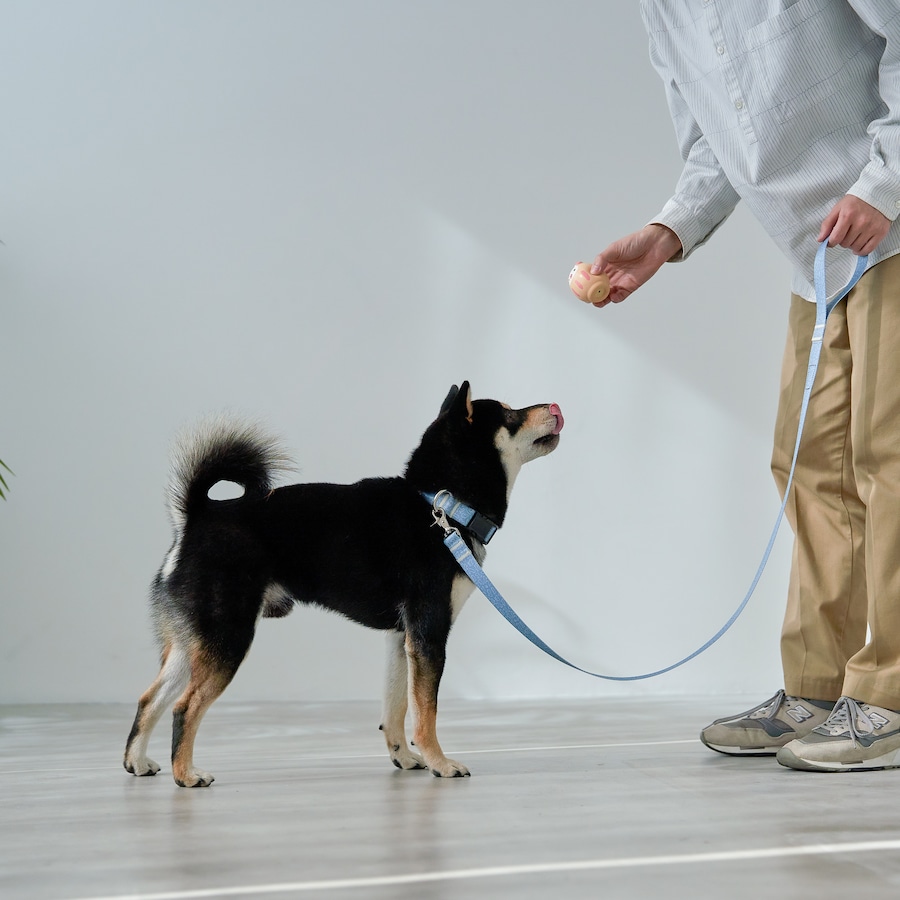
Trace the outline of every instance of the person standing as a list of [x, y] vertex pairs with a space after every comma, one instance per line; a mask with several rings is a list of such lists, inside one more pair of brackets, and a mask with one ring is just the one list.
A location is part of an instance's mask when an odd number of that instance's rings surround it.
[[900, 222], [900, 9], [894, 0], [640, 0], [653, 65], [662, 78], [684, 165], [673, 195], [648, 225], [614, 242], [597, 255], [591, 271], [609, 276], [610, 295], [596, 307], [622, 302], [669, 262], [685, 260], [709, 239], [742, 200], [793, 265], [787, 337], [771, 467], [782, 496], [788, 479], [816, 309], [812, 273], [817, 244], [827, 240], [829, 259], [829, 294], [846, 281], [853, 254], [870, 256], [865, 274], [829, 320], [786, 515], [795, 535], [781, 650], [785, 686], [753, 709], [717, 720], [702, 730], [701, 739], [711, 749], [731, 755], [776, 755], [777, 762], [795, 769], [829, 771], [900, 767]]

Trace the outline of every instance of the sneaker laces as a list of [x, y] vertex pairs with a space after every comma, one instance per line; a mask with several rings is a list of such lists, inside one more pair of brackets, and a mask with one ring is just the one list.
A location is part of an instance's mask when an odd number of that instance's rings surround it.
[[[783, 711], [789, 715], [788, 709], [795, 704], [808, 702], [802, 698], [787, 694], [784, 689], [780, 689], [774, 696], [747, 714], [747, 718], [776, 718], [779, 713]], [[790, 716], [791, 720], [798, 721], [794, 716]]]
[[750, 719], [769, 719], [773, 717], [781, 707], [782, 701], [786, 699], [784, 695], [784, 691], [780, 690], [775, 696], [770, 698], [755, 708], [743, 714]]
[[863, 735], [872, 735], [876, 729], [875, 723], [863, 709], [861, 704], [849, 697], [841, 697], [836, 703], [828, 719], [814, 730], [820, 733], [835, 737], [847, 735], [856, 743]]

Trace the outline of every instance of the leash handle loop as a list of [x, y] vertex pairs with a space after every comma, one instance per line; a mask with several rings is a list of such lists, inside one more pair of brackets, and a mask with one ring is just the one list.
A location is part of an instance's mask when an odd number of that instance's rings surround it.
[[466, 574], [497, 610], [533, 644], [558, 661], [587, 675], [608, 681], [627, 682], [647, 679], [670, 672], [695, 658], [709, 648], [727, 632], [741, 614], [748, 603], [765, 569], [783, 518], [791, 488], [810, 397], [820, 357], [827, 319], [833, 309], [852, 289], [866, 270], [868, 256], [859, 257], [850, 280], [829, 302], [826, 297], [825, 264], [826, 239], [817, 250], [814, 267], [817, 315], [810, 347], [810, 356], [798, 424], [797, 435], [788, 479], [781, 505], [763, 556], [747, 592], [736, 610], [716, 634], [689, 655], [670, 665], [648, 673], [626, 676], [618, 676], [595, 673], [573, 664], [556, 652], [528, 627], [502, 596], [478, 564], [460, 535], [445, 531], [444, 542]]

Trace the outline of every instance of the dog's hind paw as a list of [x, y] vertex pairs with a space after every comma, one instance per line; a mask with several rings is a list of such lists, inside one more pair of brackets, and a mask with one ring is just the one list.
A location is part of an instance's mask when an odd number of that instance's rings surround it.
[[175, 777], [176, 784], [182, 787], [207, 787], [215, 780], [213, 774], [197, 770], [190, 770], [187, 774], [181, 777]]
[[155, 776], [160, 770], [160, 766], [152, 760], [146, 757], [138, 760], [131, 760], [126, 757], [123, 763], [125, 770], [136, 776]]
[[408, 749], [404, 750], [397, 749], [391, 752], [390, 756], [393, 763], [398, 769], [407, 770], [428, 768], [423, 758], [418, 754]]
[[466, 777], [470, 775], [469, 770], [462, 764], [454, 760], [445, 757], [429, 766], [432, 773], [435, 777]]

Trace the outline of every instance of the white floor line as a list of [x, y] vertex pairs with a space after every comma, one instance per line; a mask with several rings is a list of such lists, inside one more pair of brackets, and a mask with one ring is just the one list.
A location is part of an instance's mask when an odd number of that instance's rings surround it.
[[[458, 755], [501, 754], [510, 753], [589, 750], [646, 747], [700, 743], [698, 739], [570, 745], [477, 749], [471, 750], [450, 748], [447, 753]], [[317, 754], [307, 755], [300, 754], [275, 757], [253, 757], [257, 763], [323, 761], [346, 761], [385, 758], [386, 752], [366, 754], [344, 755]], [[102, 771], [122, 765], [118, 759], [105, 765], [86, 767], [72, 767], [29, 769], [0, 769], [0, 777], [40, 773], [79, 772]], [[243, 755], [232, 756], [222, 755], [219, 760], [244, 759]]]
[[470, 755], [475, 754], [508, 753], [546, 751], [586, 750], [644, 747], [700, 743], [698, 738], [658, 741], [627, 742], [592, 744], [548, 746], [536, 746], [509, 748], [481, 749], [477, 750], [453, 750], [452, 753]]
[[590, 871], [760, 860], [810, 856], [880, 852], [900, 850], [900, 839], [849, 843], [767, 848], [752, 850], [575, 861], [502, 866], [394, 875], [244, 886], [85, 898], [81, 900], [199, 900], [203, 898], [231, 897], [332, 890], [385, 887], [454, 881]]

